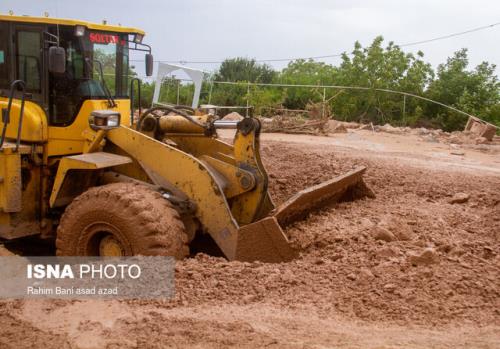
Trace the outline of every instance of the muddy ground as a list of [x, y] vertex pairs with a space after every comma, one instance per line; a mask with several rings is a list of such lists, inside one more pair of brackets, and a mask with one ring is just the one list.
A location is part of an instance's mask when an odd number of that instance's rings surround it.
[[500, 156], [497, 148], [467, 149], [464, 156], [450, 155], [447, 149], [404, 136], [372, 134], [364, 131], [331, 137], [320, 137], [264, 134], [263, 139], [263, 157], [271, 179], [271, 193], [277, 204], [299, 190], [361, 165], [367, 166], [366, 181], [377, 197], [342, 203], [327, 208], [288, 228], [286, 232], [302, 252], [300, 258], [290, 263], [274, 264], [232, 262], [202, 254], [176, 264], [176, 297], [170, 302], [107, 301], [0, 301], [0, 348], [140, 348], [191, 347], [348, 348], [500, 348]]

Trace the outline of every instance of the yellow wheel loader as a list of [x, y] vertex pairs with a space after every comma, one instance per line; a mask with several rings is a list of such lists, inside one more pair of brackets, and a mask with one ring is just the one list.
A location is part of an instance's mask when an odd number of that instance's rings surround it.
[[[146, 73], [152, 75], [153, 57], [149, 46], [143, 43], [144, 32], [138, 29], [72, 20], [19, 16], [0, 16], [0, 239], [4, 241], [33, 235], [55, 240], [57, 255], [170, 255], [180, 258], [188, 255], [191, 242], [198, 236], [206, 237], [229, 260], [277, 262], [292, 260], [299, 253], [290, 246], [282, 227], [304, 217], [309, 211], [363, 189], [362, 175], [365, 169], [357, 168], [344, 175], [299, 193], [278, 208], [274, 206], [268, 192], [268, 176], [262, 164], [259, 151], [260, 122], [253, 117], [237, 122], [221, 121], [208, 110], [196, 110], [180, 106], [162, 106], [151, 108], [134, 120], [132, 88], [141, 85], [130, 73], [129, 50], [145, 51]], [[218, 139], [217, 130], [221, 128], [233, 128], [237, 131], [232, 145]]]

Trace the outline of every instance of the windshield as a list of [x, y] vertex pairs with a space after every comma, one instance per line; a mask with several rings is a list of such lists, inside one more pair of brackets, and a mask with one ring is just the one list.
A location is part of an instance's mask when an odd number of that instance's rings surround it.
[[128, 35], [97, 32], [89, 32], [84, 44], [85, 56], [92, 67], [91, 76], [92, 80], [99, 81], [101, 80], [99, 63], [102, 66], [103, 74], [106, 85], [109, 89], [112, 97], [128, 97], [129, 70], [128, 47]]
[[[62, 26], [51, 28], [50, 33], [59, 36], [60, 44], [66, 51], [66, 70], [63, 74], [51, 73], [49, 81], [50, 116], [51, 125], [69, 125], [77, 115], [84, 101], [91, 99], [128, 98], [129, 92], [129, 78], [130, 74], [129, 59], [128, 34], [120, 34], [108, 32], [87, 31], [83, 37], [74, 36], [74, 27]], [[109, 90], [109, 97], [106, 90]]]

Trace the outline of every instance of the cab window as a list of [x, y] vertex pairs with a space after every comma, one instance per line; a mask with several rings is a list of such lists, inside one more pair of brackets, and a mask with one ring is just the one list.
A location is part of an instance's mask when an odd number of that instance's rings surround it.
[[82, 104], [85, 93], [81, 91], [81, 86], [88, 80], [85, 73], [88, 68], [85, 63], [79, 38], [75, 36], [73, 27], [60, 26], [60, 28], [50, 27], [48, 32], [54, 35], [59, 35], [60, 45], [65, 49], [66, 55], [66, 71], [63, 73], [49, 73], [49, 113], [51, 125], [64, 126], [70, 125], [77, 115]]
[[54, 35], [59, 34], [60, 44], [66, 51], [66, 71], [62, 73], [49, 73], [49, 106], [50, 124], [56, 126], [67, 126], [75, 120], [83, 103], [87, 100], [105, 100], [109, 98], [128, 98], [128, 75], [129, 71], [128, 60], [128, 35], [108, 32], [87, 31], [83, 37], [75, 36], [74, 27], [60, 26], [58, 30], [56, 27], [49, 27], [49, 32]]
[[128, 35], [123, 34], [100, 32], [90, 32], [85, 47], [85, 54], [93, 63], [92, 79], [96, 81], [100, 81], [98, 64], [102, 66], [103, 73], [106, 84], [113, 96], [119, 98], [127, 98], [129, 91], [129, 78], [128, 41]]
[[39, 31], [19, 30], [17, 33], [17, 78], [21, 80], [25, 81], [27, 90], [31, 92], [40, 93], [41, 91], [41, 67], [42, 63], [41, 54], [42, 54], [41, 47], [41, 34]]
[[10, 61], [8, 45], [9, 42], [8, 37], [9, 37], [8, 30], [8, 23], [0, 23], [0, 89], [8, 89], [10, 85], [9, 70], [9, 63]]

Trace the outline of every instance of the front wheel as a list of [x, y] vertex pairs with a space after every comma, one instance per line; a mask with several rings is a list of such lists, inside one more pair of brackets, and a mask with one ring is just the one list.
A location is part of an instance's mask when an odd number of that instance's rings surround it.
[[178, 259], [184, 258], [189, 252], [187, 243], [188, 239], [182, 222], [177, 211], [158, 193], [146, 187], [133, 183], [115, 183], [90, 189], [79, 196], [66, 208], [57, 231], [56, 247], [58, 256], [120, 256], [143, 255], [158, 255], [173, 256]]

